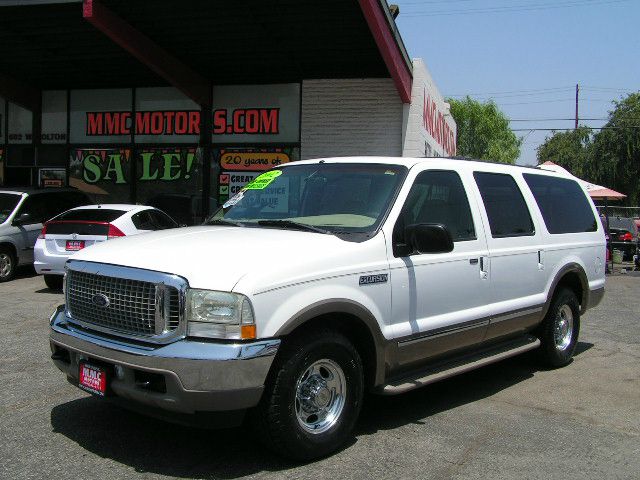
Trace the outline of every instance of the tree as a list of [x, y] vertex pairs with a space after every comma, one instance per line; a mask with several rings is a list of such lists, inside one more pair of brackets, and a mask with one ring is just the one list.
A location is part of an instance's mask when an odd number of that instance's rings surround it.
[[636, 206], [640, 200], [640, 92], [631, 94], [620, 101], [616, 101], [614, 110], [609, 113], [609, 119], [604, 128], [595, 136], [591, 156], [591, 175], [595, 183], [599, 183], [619, 191], [627, 195], [627, 204]]
[[619, 101], [614, 101], [614, 109], [610, 111], [608, 121], [600, 131], [594, 135], [590, 135], [588, 127], [581, 127], [574, 131], [555, 132], [539, 147], [537, 154], [540, 162], [550, 160], [566, 168], [573, 174], [588, 181], [611, 188], [627, 195], [626, 204], [631, 205], [638, 205], [640, 198], [640, 92], [631, 94]]
[[493, 101], [482, 103], [467, 96], [463, 100], [447, 99], [451, 106], [451, 113], [457, 125], [457, 147], [458, 155], [479, 159], [491, 160], [506, 163], [513, 164], [520, 154], [520, 148], [522, 141], [510, 130], [508, 118], [502, 113]]
[[549, 160], [565, 168], [574, 175], [581, 178], [585, 176], [589, 167], [589, 157], [592, 139], [591, 130], [583, 126], [577, 129], [560, 132], [553, 131], [551, 137], [547, 137], [544, 143], [539, 146], [537, 150], [537, 158], [541, 163]]

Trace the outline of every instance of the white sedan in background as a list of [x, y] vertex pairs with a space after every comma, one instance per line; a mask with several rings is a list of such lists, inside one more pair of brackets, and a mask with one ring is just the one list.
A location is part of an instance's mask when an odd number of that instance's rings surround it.
[[87, 247], [114, 238], [139, 234], [152, 231], [178, 227], [177, 223], [165, 213], [155, 208], [148, 206], [121, 204], [102, 204], [78, 207], [64, 212], [45, 223], [34, 247], [34, 266], [37, 274], [43, 274], [46, 285], [51, 289], [60, 290], [62, 286], [65, 262], [73, 253]]

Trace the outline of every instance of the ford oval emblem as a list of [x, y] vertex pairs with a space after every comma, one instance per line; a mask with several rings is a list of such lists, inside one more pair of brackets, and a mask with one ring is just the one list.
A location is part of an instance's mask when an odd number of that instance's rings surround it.
[[106, 307], [110, 304], [110, 300], [109, 299], [106, 295], [102, 294], [95, 294], [92, 298], [92, 303], [97, 306], [100, 307]]

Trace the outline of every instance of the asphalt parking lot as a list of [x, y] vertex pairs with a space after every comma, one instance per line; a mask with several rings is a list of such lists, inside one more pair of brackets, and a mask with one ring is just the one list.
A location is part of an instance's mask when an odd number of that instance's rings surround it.
[[296, 478], [331, 479], [354, 478], [546, 478], [640, 478], [640, 277], [635, 273], [608, 277], [604, 303], [584, 316], [578, 352], [572, 365], [560, 370], [540, 370], [531, 356], [515, 358], [397, 397], [368, 397], [354, 441], [342, 452], [308, 465], [295, 465], [279, 459], [252, 440], [250, 432], [242, 429], [211, 431], [175, 426], [134, 414], [90, 396], [69, 385], [49, 360], [48, 319], [55, 306], [62, 303], [62, 295], [47, 290], [42, 279], [26, 269], [13, 282], [0, 284], [0, 405], [0, 478], [106, 478]]

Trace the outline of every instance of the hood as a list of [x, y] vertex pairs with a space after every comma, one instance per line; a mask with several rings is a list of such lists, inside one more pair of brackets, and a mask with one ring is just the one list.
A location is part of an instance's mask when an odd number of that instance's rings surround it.
[[241, 293], [254, 294], [266, 290], [300, 282], [375, 268], [373, 264], [386, 258], [383, 234], [361, 243], [345, 241], [333, 235], [309, 232], [268, 228], [213, 226], [201, 226], [159, 231], [111, 240], [89, 247], [74, 254], [71, 259], [104, 263], [157, 271], [178, 275], [186, 279], [191, 287], [225, 291], [232, 291], [242, 278]]

